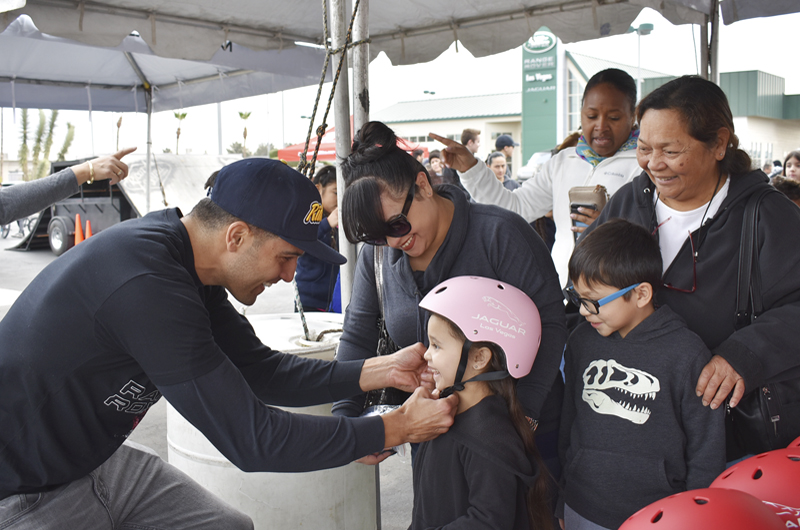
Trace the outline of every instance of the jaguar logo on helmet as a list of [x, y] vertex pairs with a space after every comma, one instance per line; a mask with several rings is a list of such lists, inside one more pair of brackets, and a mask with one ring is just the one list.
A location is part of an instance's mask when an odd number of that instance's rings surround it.
[[304, 224], [319, 224], [323, 217], [323, 207], [319, 201], [312, 202], [308, 211], [304, 218]]

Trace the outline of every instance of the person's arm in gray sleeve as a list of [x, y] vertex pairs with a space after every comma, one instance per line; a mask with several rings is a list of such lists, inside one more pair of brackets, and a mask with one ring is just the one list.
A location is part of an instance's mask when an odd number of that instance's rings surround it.
[[72, 195], [79, 190], [78, 182], [71, 168], [67, 168], [48, 177], [33, 181], [21, 183], [5, 187], [0, 192], [0, 224], [7, 224], [18, 219], [29, 216], [46, 208], [56, 202]]
[[98, 158], [65, 169], [47, 177], [33, 181], [17, 184], [3, 188], [0, 192], [0, 224], [7, 224], [13, 221], [40, 211], [78, 192], [80, 186], [87, 182], [97, 180], [110, 180], [113, 185], [128, 176], [128, 167], [120, 159], [137, 148], [126, 148], [112, 155]]

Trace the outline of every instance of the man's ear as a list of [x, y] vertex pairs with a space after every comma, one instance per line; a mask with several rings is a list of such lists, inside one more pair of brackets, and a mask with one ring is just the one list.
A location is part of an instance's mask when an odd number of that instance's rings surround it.
[[249, 243], [253, 236], [249, 226], [244, 221], [236, 221], [228, 226], [225, 235], [226, 240], [225, 241], [226, 247], [229, 252], [238, 252], [249, 246]]
[[635, 294], [636, 298], [637, 307], [642, 308], [653, 302], [653, 298], [654, 292], [652, 285], [648, 282], [641, 282], [639, 286], [638, 286], [633, 290]]

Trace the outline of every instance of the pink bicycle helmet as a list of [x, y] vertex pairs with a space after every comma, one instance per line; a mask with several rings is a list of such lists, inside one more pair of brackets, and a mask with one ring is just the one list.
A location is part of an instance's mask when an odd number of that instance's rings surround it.
[[618, 530], [707, 530], [714, 529], [737, 530], [785, 530], [782, 522], [766, 505], [754, 497], [741, 491], [716, 488], [708, 488], [683, 492], [655, 502], [632, 515]]
[[794, 441], [789, 448], [772, 451], [754, 456], [736, 464], [725, 471], [711, 484], [710, 488], [722, 488], [743, 491], [765, 502], [775, 503], [800, 509], [800, 447], [794, 446]]
[[529, 374], [539, 348], [541, 337], [541, 319], [537, 307], [525, 293], [512, 285], [497, 280], [481, 277], [461, 276], [448, 279], [435, 287], [420, 301], [420, 307], [444, 317], [453, 322], [467, 337], [455, 383], [455, 390], [463, 389], [462, 377], [466, 366], [469, 350], [473, 342], [491, 342], [497, 344], [505, 354], [507, 371], [478, 376], [472, 380], [500, 379], [509, 375], [517, 379]]

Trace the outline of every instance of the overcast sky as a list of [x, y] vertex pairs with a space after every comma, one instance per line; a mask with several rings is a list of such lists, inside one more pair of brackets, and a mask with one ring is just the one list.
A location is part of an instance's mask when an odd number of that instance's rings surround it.
[[[493, 56], [476, 59], [460, 45], [458, 54], [452, 47], [433, 62], [410, 66], [392, 66], [383, 53], [370, 64], [371, 109], [378, 110], [400, 101], [510, 92], [522, 90], [521, 48]], [[720, 72], [759, 70], [786, 78], [786, 94], [800, 94], [800, 69], [798, 63], [797, 33], [800, 29], [800, 14], [743, 21], [720, 28]], [[247, 147], [254, 149], [260, 143], [297, 143], [305, 139], [309, 121], [300, 117], [311, 114], [317, 87], [308, 87], [277, 94], [248, 98], [222, 103], [222, 134], [224, 147], [241, 140], [244, 123], [238, 116], [238, 111], [249, 111]], [[676, 75], [697, 73], [698, 56], [695, 42], [699, 43], [699, 26], [673, 26], [654, 11], [645, 8], [633, 25], [649, 22], [656, 26], [651, 35], [641, 37], [642, 66], [653, 70]], [[117, 113], [93, 112], [94, 154], [92, 143], [92, 128], [87, 112], [61, 111], [53, 151], [57, 152], [61, 145], [68, 120], [76, 126], [76, 138], [69, 152], [69, 159], [109, 153], [115, 150]], [[183, 121], [180, 142], [180, 152], [218, 154], [216, 104], [184, 109], [188, 117]], [[625, 64], [637, 65], [637, 35], [629, 34], [565, 45], [568, 50]], [[175, 149], [175, 131], [179, 123], [170, 111], [153, 114], [153, 150], [160, 153], [166, 148]], [[146, 118], [144, 114], [125, 113], [120, 134], [120, 146], [138, 146], [141, 152], [146, 148]], [[16, 160], [19, 145], [19, 110], [14, 124], [11, 109], [4, 109], [4, 152]], [[436, 92], [432, 97], [424, 91]]]

